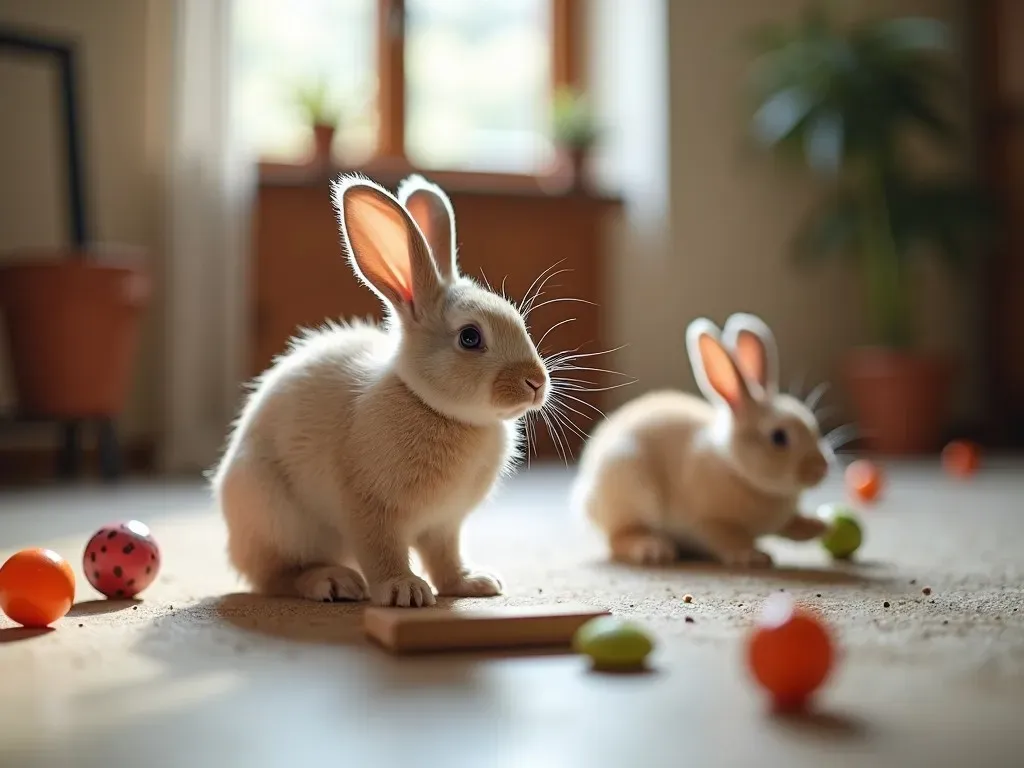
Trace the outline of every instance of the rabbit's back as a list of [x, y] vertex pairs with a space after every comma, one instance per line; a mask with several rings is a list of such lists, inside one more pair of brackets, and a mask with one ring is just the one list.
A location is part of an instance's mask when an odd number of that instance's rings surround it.
[[655, 391], [637, 398], [621, 407], [595, 429], [583, 452], [574, 492], [574, 508], [607, 531], [638, 525], [662, 525], [671, 499], [678, 495], [683, 477], [688, 474], [695, 459], [694, 445], [713, 418], [713, 408], [704, 400], [676, 391]]
[[348, 325], [329, 325], [319, 330], [305, 332], [293, 339], [287, 351], [253, 383], [252, 390], [234, 426], [227, 448], [214, 477], [214, 488], [218, 488], [232, 466], [239, 463], [269, 465], [290, 482], [299, 496], [314, 497], [328, 490], [322, 487], [334, 479], [330, 471], [331, 457], [342, 451], [352, 432], [355, 402], [373, 381], [391, 343], [383, 331], [368, 322]]

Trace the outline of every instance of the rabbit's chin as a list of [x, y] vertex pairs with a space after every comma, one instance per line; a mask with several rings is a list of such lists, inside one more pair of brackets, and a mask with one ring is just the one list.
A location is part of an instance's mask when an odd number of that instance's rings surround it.
[[451, 401], [436, 395], [432, 397], [423, 398], [429, 407], [449, 418], [469, 425], [485, 427], [505, 422], [518, 420], [535, 407], [533, 403], [525, 402], [514, 407], [506, 406], [497, 406], [491, 403], [483, 404], [470, 404]]
[[542, 410], [532, 403], [528, 403], [512, 408], [501, 409], [498, 413], [499, 419], [503, 421], [514, 421], [522, 418], [532, 411]]

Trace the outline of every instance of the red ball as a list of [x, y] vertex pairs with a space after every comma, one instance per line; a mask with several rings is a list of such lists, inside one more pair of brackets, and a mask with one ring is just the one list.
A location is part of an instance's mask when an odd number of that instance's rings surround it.
[[748, 641], [748, 663], [755, 678], [768, 692], [779, 709], [789, 710], [802, 708], [830, 675], [836, 657], [832, 639], [825, 623], [816, 613], [797, 605], [786, 596], [777, 593], [767, 600], [757, 626]]
[[856, 499], [865, 504], [875, 503], [879, 498], [885, 483], [885, 477], [880, 467], [867, 459], [860, 459], [850, 463], [845, 472], [845, 480], [849, 493]]
[[941, 456], [942, 465], [946, 472], [952, 476], [964, 479], [971, 477], [977, 472], [980, 464], [980, 447], [971, 441], [963, 440], [953, 440], [943, 450]]
[[94, 588], [108, 598], [132, 598], [148, 587], [156, 578], [160, 565], [160, 551], [147, 525], [135, 520], [105, 526], [95, 533], [86, 545], [83, 561], [83, 569], [87, 579]]

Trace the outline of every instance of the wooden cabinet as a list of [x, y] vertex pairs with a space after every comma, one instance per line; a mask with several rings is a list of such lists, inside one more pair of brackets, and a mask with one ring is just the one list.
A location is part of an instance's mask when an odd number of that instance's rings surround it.
[[1005, 235], [987, 264], [987, 353], [989, 381], [990, 422], [995, 439], [1019, 447], [1024, 445], [1024, 3], [1019, 0], [981, 0], [971, 5], [976, 22], [981, 126], [979, 142], [985, 174], [997, 196], [1005, 217]]
[[[543, 298], [572, 297], [590, 303], [560, 302], [538, 308], [529, 318], [535, 342], [555, 324], [572, 317], [549, 333], [541, 350], [544, 354], [574, 349], [584, 353], [606, 350], [604, 323], [608, 291], [603, 279], [614, 218], [620, 207], [618, 200], [579, 195], [550, 195], [537, 190], [484, 191], [448, 184], [446, 188], [455, 208], [461, 271], [489, 283], [519, 302], [533, 281], [550, 266], [563, 271], [550, 281]], [[252, 374], [264, 371], [299, 327], [314, 327], [330, 319], [381, 315], [376, 297], [356, 280], [341, 254], [339, 234], [325, 175], [265, 177], [258, 189], [254, 222], [254, 254]], [[566, 401], [573, 410], [563, 410], [584, 432], [591, 426], [594, 407], [601, 408], [604, 400], [600, 393], [571, 393], [591, 404]], [[558, 458], [555, 445], [542, 422], [537, 423], [537, 458]], [[567, 426], [564, 438], [577, 456], [582, 439]], [[605, 377], [589, 372], [578, 376], [602, 385], [609, 383]], [[603, 368], [600, 356], [579, 364]], [[378, 179], [393, 188], [393, 179]]]

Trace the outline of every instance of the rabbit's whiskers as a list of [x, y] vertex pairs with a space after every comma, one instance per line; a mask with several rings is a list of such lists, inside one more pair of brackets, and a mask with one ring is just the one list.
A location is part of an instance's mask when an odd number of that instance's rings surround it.
[[812, 389], [811, 391], [804, 400], [804, 405], [813, 412], [831, 386], [828, 382], [822, 382]]
[[858, 437], [858, 430], [855, 424], [850, 423], [835, 428], [826, 434], [823, 438], [824, 442], [834, 451], [838, 450]]
[[556, 275], [568, 270], [563, 270], [550, 274], [565, 260], [563, 259], [544, 270], [531, 284], [527, 289], [525, 297], [522, 303], [516, 306], [525, 319], [528, 314], [533, 303], [537, 301], [547, 281]]
[[[546, 356], [541, 355], [550, 377], [550, 389], [547, 401], [541, 411], [529, 413], [525, 420], [528, 464], [531, 451], [536, 452], [536, 426], [538, 419], [543, 421], [553, 441], [556, 452], [566, 465], [573, 454], [568, 432], [586, 441], [588, 433], [573, 420], [573, 414], [584, 419], [593, 418], [588, 410], [604, 419], [605, 415], [599, 408], [578, 395], [589, 392], [603, 392], [636, 382], [632, 380], [607, 386], [572, 375], [590, 373], [626, 377], [618, 371], [578, 364], [582, 360], [615, 352], [622, 349], [624, 345], [609, 350], [587, 353], [579, 352], [580, 347]], [[564, 263], [564, 259], [548, 267], [536, 277], [527, 289], [523, 301], [516, 306], [525, 320], [537, 309], [562, 302], [572, 302], [594, 306], [593, 302], [573, 297], [553, 297], [542, 300], [546, 291], [554, 287], [549, 285], [552, 279], [573, 270], [559, 267]], [[557, 328], [573, 322], [578, 318], [567, 318], [553, 324], [544, 333], [535, 345], [539, 351], [547, 337]]]
[[585, 441], [589, 436], [584, 428], [574, 421], [573, 415], [585, 420], [592, 420], [595, 415], [605, 419], [605, 414], [601, 409], [581, 396], [585, 393], [607, 391], [636, 383], [635, 379], [604, 386], [596, 382], [573, 375], [557, 375], [568, 374], [595, 373], [626, 377], [623, 373], [609, 369], [577, 365], [575, 361], [610, 353], [622, 348], [618, 348], [592, 353], [578, 353], [575, 349], [543, 358], [550, 374], [550, 390], [547, 403], [540, 413], [555, 443], [556, 451], [567, 465], [572, 454], [567, 432], [571, 432]]

